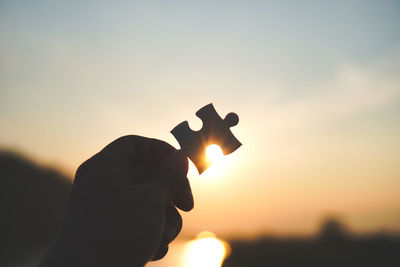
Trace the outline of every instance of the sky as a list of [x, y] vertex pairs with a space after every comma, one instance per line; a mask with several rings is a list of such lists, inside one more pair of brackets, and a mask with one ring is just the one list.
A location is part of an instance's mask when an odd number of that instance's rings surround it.
[[201, 176], [197, 175], [193, 167], [188, 171], [195, 198], [195, 210], [184, 215], [184, 234], [194, 234], [206, 230], [224, 236], [254, 236], [262, 233], [301, 234], [313, 233], [322, 217], [333, 214], [340, 216], [356, 231], [364, 232], [379, 229], [400, 231], [400, 18], [400, 3], [395, 1], [35, 1], [0, 1], [0, 147], [23, 152], [43, 164], [55, 166], [72, 176], [79, 164], [121, 135], [134, 134], [161, 139], [179, 147], [169, 130], [186, 119], [194, 130], [201, 129], [201, 122], [194, 114], [200, 107], [212, 102], [221, 116], [233, 111], [239, 115], [241, 121], [231, 130], [244, 145]]

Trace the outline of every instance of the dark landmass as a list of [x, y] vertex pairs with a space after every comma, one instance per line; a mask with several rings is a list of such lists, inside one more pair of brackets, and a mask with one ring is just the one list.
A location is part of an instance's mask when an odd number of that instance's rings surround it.
[[67, 205], [72, 183], [71, 179], [63, 175], [59, 172], [50, 168], [41, 167], [29, 160], [13, 152], [5, 151], [0, 151], [0, 266], [6, 266], [14, 262], [28, 260], [37, 258], [39, 253], [49, 246], [54, 240], [60, 229]]
[[315, 267], [319, 266], [330, 267], [356, 267], [360, 266], [367, 267], [396, 267], [400, 266], [400, 237], [397, 235], [383, 232], [363, 235], [355, 235], [348, 232], [344, 226], [337, 219], [329, 219], [323, 225], [318, 235], [314, 237], [304, 238], [288, 238], [266, 237], [251, 241], [231, 241], [231, 255], [223, 262], [223, 267], [262, 267], [260, 266], [279, 267], [293, 266], [302, 267]]

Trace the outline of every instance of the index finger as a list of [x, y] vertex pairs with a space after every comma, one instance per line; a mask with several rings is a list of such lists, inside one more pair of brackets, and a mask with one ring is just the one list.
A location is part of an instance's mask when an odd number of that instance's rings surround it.
[[115, 156], [123, 157], [127, 159], [131, 162], [140, 161], [144, 161], [153, 163], [159, 166], [161, 163], [168, 155], [176, 150], [173, 146], [161, 140], [134, 135], [128, 135], [119, 138], [115, 140], [106, 146], [101, 152], [107, 154], [111, 154]]
[[[172, 187], [174, 192], [172, 201], [180, 210], [188, 211], [193, 208], [193, 198], [190, 184], [186, 176], [188, 165], [187, 159], [172, 146], [164, 141], [159, 140], [135, 135], [128, 135], [117, 139], [105, 147], [101, 152], [102, 153], [108, 155], [110, 159], [117, 163], [124, 164], [121, 162], [125, 162], [124, 166], [129, 166], [135, 169], [134, 173], [138, 176], [148, 176], [146, 175], [140, 175], [138, 171], [144, 167], [147, 169], [149, 167], [155, 171], [160, 169], [160, 167], [164, 167], [164, 174], [170, 173], [168, 175], [164, 175], [163, 179]], [[168, 164], [163, 164], [166, 159], [174, 154], [175, 152], [181, 155], [177, 161], [168, 161]], [[142, 179], [134, 179], [138, 181]]]

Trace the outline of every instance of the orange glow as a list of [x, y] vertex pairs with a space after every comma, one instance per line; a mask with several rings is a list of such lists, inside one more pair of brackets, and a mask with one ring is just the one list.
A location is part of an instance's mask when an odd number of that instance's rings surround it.
[[216, 163], [221, 160], [222, 160], [223, 156], [223, 154], [221, 148], [217, 145], [213, 144], [213, 145], [208, 146], [206, 150], [207, 159], [212, 163]]
[[[400, 232], [400, 74], [400, 44], [396, 24], [400, 19], [400, 1], [389, 4], [367, 4], [352, 0], [351, 8], [360, 11], [343, 14], [341, 4], [303, 4], [295, 7], [278, 1], [266, 4], [262, 1], [252, 4], [211, 5], [190, 1], [178, 6], [144, 1], [114, 5], [110, 8], [99, 4], [78, 9], [68, 1], [54, 3], [50, 6], [41, 0], [33, 13], [30, 6], [3, 0], [0, 18], [3, 25], [17, 25], [11, 29], [0, 26], [2, 34], [0, 84], [0, 148], [20, 151], [41, 164], [62, 168], [72, 179], [78, 167], [115, 139], [130, 134], [159, 139], [179, 149], [181, 144], [169, 131], [182, 122], [187, 121], [192, 132], [200, 131], [205, 121], [196, 114], [197, 110], [212, 102], [222, 120], [231, 112], [237, 113], [241, 121], [229, 130], [244, 145], [234, 152], [223, 156], [215, 144], [206, 150], [211, 166], [200, 175], [190, 159], [188, 174], [196, 207], [184, 216], [183, 236], [193, 236], [205, 229], [230, 238], [238, 236], [251, 237], [271, 232], [284, 235], [293, 233], [314, 234], [319, 219], [327, 214], [339, 214], [345, 217], [355, 231], [365, 232], [377, 229]], [[328, 38], [310, 32], [309, 23], [328, 12], [327, 23], [313, 24], [313, 32], [328, 34]], [[66, 15], [54, 17], [41, 14], [50, 8], [63, 11]], [[92, 20], [81, 20], [82, 26], [77, 28], [72, 16], [83, 18], [93, 16]], [[289, 16], [291, 11], [299, 19], [282, 22], [282, 17]], [[200, 23], [203, 14], [212, 14], [206, 23]], [[290, 39], [297, 35], [305, 37], [294, 43]], [[358, 34], [353, 34], [354, 29], [363, 30]], [[326, 32], [326, 24], [334, 27]], [[277, 15], [265, 16], [266, 12]], [[54, 25], [62, 27], [59, 32]]]
[[207, 160], [211, 164], [209, 168], [204, 172], [204, 175], [202, 175], [202, 178], [214, 178], [221, 177], [222, 173], [226, 170], [227, 170], [226, 163], [226, 159], [221, 149], [218, 145], [213, 144], [213, 145], [208, 146], [206, 150]]

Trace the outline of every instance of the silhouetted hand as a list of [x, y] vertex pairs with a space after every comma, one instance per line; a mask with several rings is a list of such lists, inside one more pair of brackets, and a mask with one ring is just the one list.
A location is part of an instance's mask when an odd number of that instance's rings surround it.
[[188, 211], [193, 208], [193, 199], [189, 183], [187, 178], [188, 162], [185, 156], [163, 141], [136, 136], [126, 136], [118, 139], [107, 146], [100, 152], [82, 164], [77, 171], [72, 191], [69, 209], [66, 216], [64, 230], [57, 242], [44, 258], [40, 266], [142, 266], [148, 261], [162, 258], [167, 252], [169, 243], [176, 238], [182, 227], [182, 220], [176, 208]]

